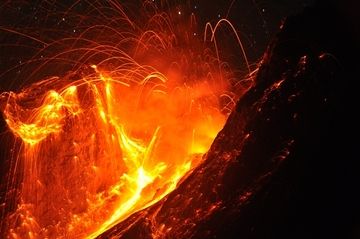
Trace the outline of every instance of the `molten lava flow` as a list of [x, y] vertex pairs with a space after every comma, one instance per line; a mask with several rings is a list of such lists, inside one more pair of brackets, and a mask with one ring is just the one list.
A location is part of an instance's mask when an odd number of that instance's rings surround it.
[[[10, 92], [4, 112], [6, 121], [12, 132], [23, 140], [24, 180], [22, 188], [21, 201], [18, 210], [23, 222], [10, 230], [14, 238], [21, 236], [30, 231], [36, 237], [55, 235], [81, 236], [93, 238], [131, 214], [155, 203], [175, 188], [180, 179], [200, 162], [201, 156], [209, 147], [216, 134], [224, 124], [225, 116], [211, 104], [203, 104], [208, 96], [204, 92], [204, 85], [170, 87], [165, 76], [158, 72], [148, 72], [141, 67], [131, 72], [133, 74], [144, 74], [142, 81], [134, 81], [120, 77], [105, 76], [93, 65], [95, 72], [93, 77], [80, 79], [56, 90], [46, 90], [52, 82], [60, 79], [50, 79], [39, 83], [17, 94]], [[42, 228], [53, 217], [59, 220], [59, 224], [48, 228]]]
[[[170, 17], [160, 13], [150, 18], [147, 28], [138, 30], [125, 14], [121, 18], [135, 33], [119, 33], [116, 29], [104, 26], [90, 27], [80, 36], [72, 41], [69, 50], [53, 54], [37, 71], [56, 60], [78, 58], [79, 67], [62, 77], [51, 77], [28, 86], [17, 93], [7, 92], [0, 95], [6, 102], [3, 111], [6, 122], [12, 133], [22, 140], [22, 146], [13, 149], [19, 152], [14, 158], [16, 171], [12, 174], [20, 179], [21, 184], [12, 188], [18, 192], [15, 199], [17, 207], [7, 217], [7, 234], [13, 238], [94, 238], [134, 213], [156, 203], [174, 189], [182, 178], [200, 163], [203, 155], [209, 148], [213, 140], [224, 124], [227, 114], [221, 111], [234, 101], [228, 92], [233, 76], [227, 65], [221, 63], [216, 45], [216, 54], [207, 48], [200, 50], [198, 41], [193, 45], [184, 33], [184, 41], [176, 37], [184, 28], [174, 29]], [[63, 44], [68, 47], [69, 37], [54, 42], [54, 47]], [[108, 37], [119, 43], [111, 45], [108, 39], [101, 38], [107, 30], [111, 32]]]

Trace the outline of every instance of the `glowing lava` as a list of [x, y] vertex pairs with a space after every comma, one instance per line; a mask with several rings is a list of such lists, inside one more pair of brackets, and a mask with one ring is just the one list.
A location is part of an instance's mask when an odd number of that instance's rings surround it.
[[[95, 64], [85, 64], [63, 77], [52, 77], [30, 85], [17, 93], [7, 92], [1, 95], [6, 102], [3, 112], [8, 127], [23, 142], [14, 158], [21, 178], [21, 185], [17, 187], [18, 193], [16, 210], [8, 216], [8, 235], [13, 238], [94, 238], [130, 215], [155, 203], [175, 189], [180, 180], [200, 163], [203, 155], [209, 148], [217, 133], [223, 126], [227, 116], [221, 111], [234, 101], [227, 92], [230, 85], [231, 73], [209, 49], [198, 50], [196, 46], [183, 49], [178, 41], [169, 17], [161, 13], [150, 18], [147, 29], [132, 33], [116, 33], [118, 45], [110, 45], [86, 38], [86, 33], [97, 33], [96, 27], [90, 28], [74, 42], [91, 44], [85, 48], [73, 44], [74, 48], [55, 55], [51, 60], [74, 54], [83, 62], [98, 62]], [[133, 23], [124, 15], [121, 20], [134, 27]], [[67, 43], [67, 38], [53, 44]], [[230, 101], [221, 104], [222, 97]], [[118, 31], [111, 28], [112, 33]]]

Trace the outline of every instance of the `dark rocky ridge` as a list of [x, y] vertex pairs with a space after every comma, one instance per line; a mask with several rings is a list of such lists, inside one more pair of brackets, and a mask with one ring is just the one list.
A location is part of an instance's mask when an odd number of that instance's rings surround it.
[[287, 19], [281, 31], [266, 52], [254, 85], [239, 102], [207, 154], [205, 162], [187, 177], [176, 190], [159, 203], [132, 216], [105, 233], [99, 238], [256, 238], [360, 238], [360, 197], [357, 191], [360, 180], [357, 164], [359, 158], [357, 152], [358, 121], [357, 86], [359, 63], [359, 45], [351, 24], [336, 8], [322, 5], [304, 11], [301, 15]]

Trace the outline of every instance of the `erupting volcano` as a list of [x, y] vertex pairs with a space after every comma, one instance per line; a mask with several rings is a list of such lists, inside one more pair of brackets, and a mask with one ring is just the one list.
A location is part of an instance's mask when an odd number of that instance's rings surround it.
[[[70, 5], [61, 1], [38, 1], [35, 5], [25, 1], [8, 1], [0, 4], [0, 179], [0, 237], [9, 239], [74, 238], [184, 239], [225, 238], [358, 238], [360, 230], [358, 216], [360, 212], [358, 188], [359, 176], [357, 162], [358, 95], [354, 80], [358, 78], [359, 62], [352, 57], [360, 54], [360, 38], [357, 0], [320, 0], [297, 15], [286, 19], [279, 29], [264, 33], [269, 35], [278, 32], [270, 42], [236, 30], [240, 26], [246, 28], [237, 17], [248, 12], [246, 1], [228, 1], [224, 11], [217, 9], [214, 16], [206, 17], [209, 10], [199, 10], [199, 1], [140, 0], [142, 1], [122, 1], [76, 1]], [[267, 13], [271, 5], [250, 0], [261, 27], [270, 30]], [[258, 44], [256, 40], [264, 42], [265, 53], [251, 54]], [[212, 3], [214, 9], [224, 4]], [[278, 29], [281, 21], [274, 23]]]

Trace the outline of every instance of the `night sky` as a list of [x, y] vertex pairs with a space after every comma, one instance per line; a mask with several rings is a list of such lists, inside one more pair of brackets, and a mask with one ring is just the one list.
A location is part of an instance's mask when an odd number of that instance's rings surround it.
[[[83, 15], [88, 15], [89, 5], [86, 1], [80, 1], [73, 6], [67, 1], [6, 1], [1, 3], [0, 8], [0, 90], [2, 91], [11, 89], [20, 82], [28, 73], [24, 73], [24, 62], [35, 56], [43, 46], [40, 42], [31, 39], [20, 34], [25, 34], [49, 42], [53, 39], [59, 38], [58, 33], [61, 32], [65, 35], [75, 36], [81, 33], [81, 29], [76, 29], [76, 25], [67, 12], [71, 8], [76, 14]], [[296, 0], [292, 1], [280, 0], [263, 1], [257, 0], [230, 0], [212, 1], [206, 0], [178, 1], [163, 1], [155, 0], [156, 3], [164, 6], [165, 11], [173, 11], [181, 13], [185, 19], [192, 13], [196, 14], [199, 24], [199, 29], [203, 30], [206, 22], [216, 23], [220, 18], [228, 18], [237, 30], [242, 40], [247, 52], [250, 63], [257, 63], [261, 57], [268, 44], [278, 31], [281, 24], [285, 17], [297, 14], [305, 7], [311, 4], [312, 0]], [[119, 1], [123, 5], [131, 8], [135, 1]], [[93, 12], [94, 22], [98, 21], [99, 13]], [[128, 14], [137, 15], [136, 10]], [[228, 43], [224, 42], [221, 44], [225, 45]]]
[[298, 14], [305, 7], [310, 5], [315, 1], [307, 0], [291, 0], [293, 1], [281, 0], [231, 0], [211, 1], [212, 4], [205, 0], [199, 1], [199, 6], [203, 9], [198, 11], [202, 19], [206, 19], [206, 21], [215, 21], [220, 18], [225, 17], [233, 23], [240, 34], [245, 44], [247, 44], [247, 51], [251, 62], [252, 61], [257, 61], [262, 55], [266, 47], [275, 34], [278, 32], [281, 24], [286, 17]]

